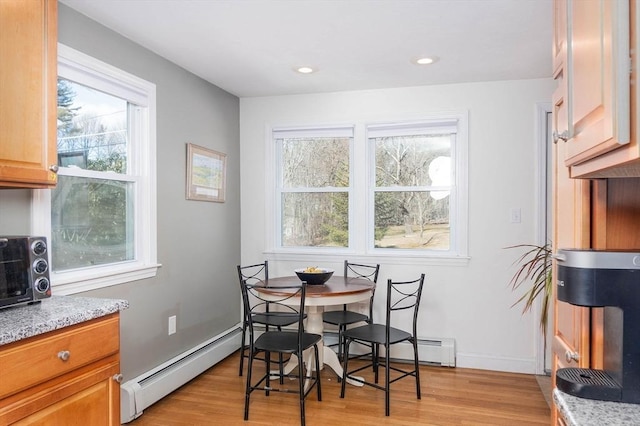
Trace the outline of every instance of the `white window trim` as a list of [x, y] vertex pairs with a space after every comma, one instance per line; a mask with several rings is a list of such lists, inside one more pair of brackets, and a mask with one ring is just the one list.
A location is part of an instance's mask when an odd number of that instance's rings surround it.
[[[144, 114], [136, 122], [140, 126], [129, 130], [142, 136], [140, 145], [133, 148], [150, 160], [141, 162], [135, 165], [137, 185], [135, 204], [135, 247], [136, 259], [131, 261], [68, 271], [50, 273], [53, 292], [58, 295], [67, 295], [125, 283], [156, 276], [159, 265], [157, 261], [156, 128], [156, 85], [146, 81], [62, 44], [58, 44], [58, 76], [85, 84], [89, 81], [91, 87], [116, 95], [143, 108], [135, 110], [134, 114]], [[46, 236], [51, 242], [51, 189], [32, 190], [32, 206], [31, 229], [32, 234]], [[140, 161], [141, 155], [133, 156]], [[60, 174], [65, 174], [62, 168]]]
[[[279, 261], [314, 262], [323, 259], [327, 262], [342, 262], [347, 255], [353, 262], [372, 262], [376, 263], [391, 262], [398, 265], [465, 266], [469, 264], [468, 243], [468, 111], [454, 113], [430, 114], [420, 121], [457, 120], [455, 189], [463, 195], [458, 198], [458, 205], [450, 209], [456, 224], [456, 229], [452, 231], [451, 237], [456, 247], [456, 252], [423, 251], [406, 249], [375, 249], [367, 243], [372, 240], [373, 214], [367, 214], [367, 206], [372, 206], [372, 192], [367, 187], [371, 174], [371, 161], [353, 161], [350, 168], [350, 195], [355, 187], [366, 191], [365, 197], [350, 197], [349, 224], [356, 241], [351, 241], [349, 248], [304, 247], [286, 248], [278, 246], [279, 217], [276, 202], [276, 189], [278, 172], [276, 163], [277, 153], [273, 137], [273, 132], [283, 128], [331, 128], [346, 127], [350, 125], [354, 127], [354, 137], [350, 152], [353, 158], [372, 158], [366, 132], [367, 125], [373, 125], [373, 122], [355, 122], [348, 124], [310, 125], [306, 126], [281, 126], [265, 125], [265, 215], [265, 255], [268, 260]], [[416, 123], [415, 119], [400, 120], [395, 123]], [[356, 217], [364, 217], [368, 220], [355, 220]], [[363, 173], [362, 167], [367, 168]]]

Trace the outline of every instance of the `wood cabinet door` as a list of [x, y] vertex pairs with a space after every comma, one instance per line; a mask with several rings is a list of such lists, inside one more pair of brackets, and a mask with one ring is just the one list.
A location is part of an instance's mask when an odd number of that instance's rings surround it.
[[570, 129], [568, 147], [565, 157], [565, 165], [571, 166], [596, 157], [630, 142], [630, 69], [629, 46], [630, 39], [629, 26], [629, 2], [624, 0], [571, 0], [567, 11], [569, 18], [569, 40], [566, 69], [571, 103]]
[[[97, 369], [90, 374], [97, 379], [88, 384], [83, 378], [73, 378], [50, 390], [50, 396], [55, 402], [43, 409], [37, 411], [13, 423], [15, 426], [30, 425], [73, 425], [71, 424], [98, 426], [114, 426], [120, 424], [119, 393], [120, 387], [113, 377], [119, 371], [119, 365], [115, 363]], [[56, 401], [59, 394], [69, 394], [65, 397]]]
[[57, 116], [57, 0], [1, 0], [0, 5], [0, 77], [0, 160], [0, 187], [49, 187], [56, 185], [57, 177], [51, 167], [57, 164], [56, 128]]

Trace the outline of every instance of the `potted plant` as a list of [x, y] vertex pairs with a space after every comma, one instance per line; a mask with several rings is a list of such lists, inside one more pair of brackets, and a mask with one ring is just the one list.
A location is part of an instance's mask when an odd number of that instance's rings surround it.
[[543, 245], [523, 244], [511, 246], [506, 248], [513, 249], [527, 249], [514, 263], [518, 268], [512, 277], [509, 284], [512, 290], [515, 291], [525, 288], [525, 292], [512, 306], [523, 304], [523, 314], [531, 310], [536, 299], [540, 296], [542, 301], [541, 310], [540, 327], [546, 336], [548, 313], [552, 295], [552, 254], [550, 242]]

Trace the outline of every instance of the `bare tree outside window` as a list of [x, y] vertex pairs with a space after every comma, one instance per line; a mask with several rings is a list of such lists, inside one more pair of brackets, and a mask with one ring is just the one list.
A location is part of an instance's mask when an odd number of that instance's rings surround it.
[[279, 147], [281, 167], [281, 240], [284, 247], [308, 246], [313, 247], [349, 247], [349, 160], [350, 138], [341, 137], [276, 138]]
[[[57, 187], [51, 192], [52, 261], [54, 270], [58, 271], [125, 261], [134, 259], [132, 226], [133, 220], [133, 209], [132, 200], [134, 184], [123, 177], [127, 172], [127, 113], [129, 106], [127, 101], [62, 78], [58, 80], [58, 145], [59, 165], [66, 170], [60, 174]], [[85, 171], [98, 172], [88, 176]]]
[[466, 177], [466, 124], [464, 115], [427, 118], [421, 121], [365, 124], [363, 133], [357, 133], [358, 126], [281, 129], [273, 129], [276, 166], [275, 210], [277, 247], [286, 249], [301, 248], [348, 248], [361, 252], [385, 255], [410, 254], [443, 257], [465, 254]]
[[453, 135], [418, 135], [411, 135], [376, 137], [370, 139], [375, 148], [374, 230], [375, 248], [449, 250], [451, 245], [450, 240], [450, 195], [452, 178], [451, 161]]

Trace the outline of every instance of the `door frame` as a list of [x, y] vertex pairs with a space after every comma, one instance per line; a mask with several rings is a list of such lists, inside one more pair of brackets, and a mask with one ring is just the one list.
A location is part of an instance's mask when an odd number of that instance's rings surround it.
[[[536, 173], [535, 180], [536, 184], [535, 197], [536, 212], [535, 231], [535, 244], [542, 245], [551, 240], [552, 234], [552, 148], [552, 140], [551, 136], [552, 128], [551, 116], [552, 112], [552, 102], [537, 102], [535, 106], [535, 151]], [[548, 374], [551, 370], [551, 334], [548, 326], [553, 323], [553, 308], [548, 311], [546, 342], [545, 337], [539, 326], [541, 318], [540, 312], [542, 304], [539, 297], [533, 305], [534, 346], [535, 352], [535, 374], [542, 375]]]

